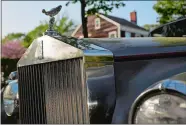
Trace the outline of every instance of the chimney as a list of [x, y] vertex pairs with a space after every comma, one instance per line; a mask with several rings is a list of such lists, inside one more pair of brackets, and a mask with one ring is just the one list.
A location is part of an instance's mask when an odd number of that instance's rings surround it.
[[130, 19], [132, 23], [137, 24], [137, 13], [138, 12], [134, 11], [130, 13]]

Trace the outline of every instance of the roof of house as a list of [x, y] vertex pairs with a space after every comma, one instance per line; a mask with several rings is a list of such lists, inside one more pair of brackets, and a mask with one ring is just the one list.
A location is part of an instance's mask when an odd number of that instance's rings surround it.
[[116, 17], [109, 15], [107, 15], [100, 13], [102, 15], [118, 23], [122, 25], [127, 26], [134, 28], [140, 29], [146, 31], [147, 31], [147, 30], [131, 22], [127, 20], [122, 18]]

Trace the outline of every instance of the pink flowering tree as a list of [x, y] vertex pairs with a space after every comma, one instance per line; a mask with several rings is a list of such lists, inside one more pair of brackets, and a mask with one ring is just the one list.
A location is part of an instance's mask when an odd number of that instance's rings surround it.
[[6, 80], [8, 76], [12, 71], [16, 71], [17, 69], [17, 64], [18, 60], [19, 60], [26, 50], [27, 49], [23, 47], [20, 41], [16, 40], [18, 41], [8, 41], [3, 44], [2, 43], [2, 48], [1, 53], [2, 51], [1, 58], [1, 71], [4, 75], [4, 77], [5, 79], [3, 80]]
[[21, 58], [21, 57], [24, 53], [26, 49], [27, 48], [25, 48], [22, 46], [20, 41], [9, 41], [5, 43], [2, 45], [2, 58], [17, 59]]

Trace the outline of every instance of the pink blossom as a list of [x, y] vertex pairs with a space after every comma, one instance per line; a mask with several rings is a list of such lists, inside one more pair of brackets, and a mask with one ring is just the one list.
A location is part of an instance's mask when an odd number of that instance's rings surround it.
[[27, 49], [22, 46], [20, 41], [10, 41], [6, 42], [6, 43], [2, 45], [2, 58], [17, 59], [21, 58], [21, 57], [24, 53], [26, 50]]

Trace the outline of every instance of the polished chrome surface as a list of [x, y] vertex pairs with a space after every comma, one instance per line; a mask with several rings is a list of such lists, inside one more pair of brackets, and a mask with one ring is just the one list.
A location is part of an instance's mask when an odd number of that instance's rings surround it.
[[155, 84], [154, 84], [147, 88], [147, 90], [149, 90], [158, 89], [162, 91], [166, 91], [167, 89], [172, 90], [174, 90], [183, 94], [186, 95], [186, 72], [185, 72], [178, 74], [168, 78], [164, 80], [162, 80], [158, 82]]
[[183, 94], [186, 95], [186, 81], [179, 80], [173, 79], [174, 78], [178, 77], [176, 78], [182, 77], [186, 78], [186, 72], [185, 72], [183, 73], [182, 73], [173, 77], [172, 80], [171, 78], [163, 81], [160, 83], [159, 84], [159, 88], [160, 90], [164, 90], [169, 89], [174, 90]]
[[18, 75], [17, 71], [13, 71], [13, 73], [12, 71], [8, 77], [9, 80], [14, 80], [18, 79]]
[[43, 13], [48, 16], [50, 16], [49, 27], [49, 29], [43, 34], [47, 35], [52, 36], [57, 36], [58, 34], [55, 30], [54, 32], [54, 27], [53, 29], [55, 20], [54, 16], [58, 14], [60, 11], [62, 7], [60, 4], [58, 7], [57, 5], [57, 7], [50, 10], [51, 11], [47, 11], [44, 9], [42, 10], [42, 14]]
[[[17, 67], [28, 65], [44, 63], [49, 62], [61, 60], [71, 59], [74, 58], [83, 57], [83, 51], [70, 45], [65, 43], [64, 41], [60, 41], [56, 39], [46, 35], [41, 37], [40, 37], [33, 41], [33, 42], [31, 45], [24, 54], [19, 61], [17, 65], [19, 66]], [[41, 44], [42, 40], [43, 42], [42, 47]]]
[[83, 65], [84, 67], [83, 58], [81, 57], [79, 58], [56, 61], [53, 61], [49, 63], [46, 63], [38, 65], [34, 65], [18, 67], [19, 77], [19, 89], [20, 111], [20, 118], [21, 122], [26, 124], [31, 123], [39, 123], [43, 124], [47, 123], [49, 124], [72, 123], [70, 124], [77, 123], [88, 123], [88, 109], [86, 91], [86, 86], [84, 78], [85, 78], [84, 74], [84, 70]]
[[87, 49], [83, 50], [84, 54], [85, 64], [86, 74], [88, 79], [97, 78], [103, 77], [109, 75], [114, 75], [114, 70], [113, 65], [114, 61], [113, 57], [113, 53], [110, 51], [101, 47], [91, 44], [92, 45], [92, 49]]
[[90, 62], [91, 63], [92, 62], [105, 63], [109, 64], [107, 63], [113, 63], [114, 61], [112, 52], [105, 50], [84, 50], [83, 53], [84, 51], [84, 55], [85, 61], [86, 63]]
[[[135, 100], [132, 105], [130, 110], [129, 117], [129, 123], [143, 123], [147, 124], [147, 123], [151, 124], [156, 123], [186, 123], [186, 121], [184, 120], [186, 116], [184, 115], [186, 111], [186, 107], [180, 107], [186, 104], [186, 76], [186, 72], [182, 72], [175, 75], [171, 76], [153, 84], [142, 92]], [[182, 102], [179, 102], [181, 98]]]
[[162, 93], [163, 94], [158, 94], [145, 99], [145, 101], [143, 101], [141, 105], [139, 105], [136, 112], [134, 116], [134, 122], [132, 123], [139, 124], [166, 124], [170, 123], [179, 124], [185, 124], [186, 122], [186, 101], [185, 99], [175, 95], [168, 94]]
[[59, 13], [62, 7], [61, 5], [60, 5], [56, 7], [51, 9], [50, 11], [46, 11], [44, 8], [42, 11], [43, 13], [48, 16], [53, 17]]
[[115, 103], [115, 88], [114, 69], [114, 65], [113, 67], [114, 62], [113, 53], [110, 51], [106, 49], [91, 43], [86, 44], [86, 42], [83, 43], [87, 46], [83, 48], [85, 64], [86, 80], [88, 88], [88, 100], [90, 123], [93, 124], [98, 124], [96, 123], [102, 124], [102, 123], [106, 124], [110, 124], [112, 119], [113, 111]]
[[93, 43], [87, 39], [75, 39], [77, 38], [62, 36], [63, 35], [56, 37], [54, 37], [54, 38], [64, 42], [79, 49], [83, 51], [84, 59], [86, 67], [87, 67], [87, 62], [92, 63], [96, 63], [94, 62], [101, 63], [105, 63], [109, 65], [113, 63], [114, 61], [113, 53], [109, 50], [97, 45]]
[[128, 60], [121, 62], [114, 62], [115, 84], [116, 82], [116, 96], [117, 98], [113, 116], [112, 121], [113, 124], [127, 124], [128, 122], [128, 113], [130, 112], [131, 106], [139, 95], [145, 91], [148, 87], [163, 80], [168, 79], [174, 76], [175, 75], [186, 72], [186, 58], [184, 57], [175, 57], [173, 58], [169, 57], [171, 58], [152, 59], [140, 60], [126, 61]]
[[[90, 112], [91, 118], [101, 118], [105, 120], [106, 121], [108, 121], [108, 116], [110, 120], [111, 119], [114, 105], [115, 103], [115, 91], [114, 70], [113, 65], [114, 61], [112, 52], [106, 49], [88, 42], [84, 41], [80, 39], [80, 40], [73, 38], [69, 38], [61, 35], [57, 36], [49, 36], [45, 35], [45, 36], [39, 38], [34, 41], [23, 56], [19, 61], [18, 63], [18, 67], [21, 67], [26, 65], [30, 65], [43, 63], [56, 61], [61, 60], [65, 60], [79, 57], [83, 57], [83, 62], [84, 66], [82, 70], [85, 74], [85, 81], [87, 84], [89, 99], [89, 101], [87, 105], [89, 106], [89, 111], [95, 110], [95, 109], [101, 105], [101, 106], [106, 106], [100, 110], [105, 110], [105, 108], [107, 109], [104, 113], [100, 115], [98, 116], [92, 116], [96, 113], [92, 114]], [[99, 114], [100, 114], [99, 111], [95, 111]]]
[[8, 86], [7, 85], [3, 94], [3, 98], [4, 106], [5, 106], [4, 108], [7, 115], [10, 116], [14, 113], [16, 107], [15, 104], [15, 100], [17, 99], [18, 89], [18, 80], [14, 80], [10, 82]]

